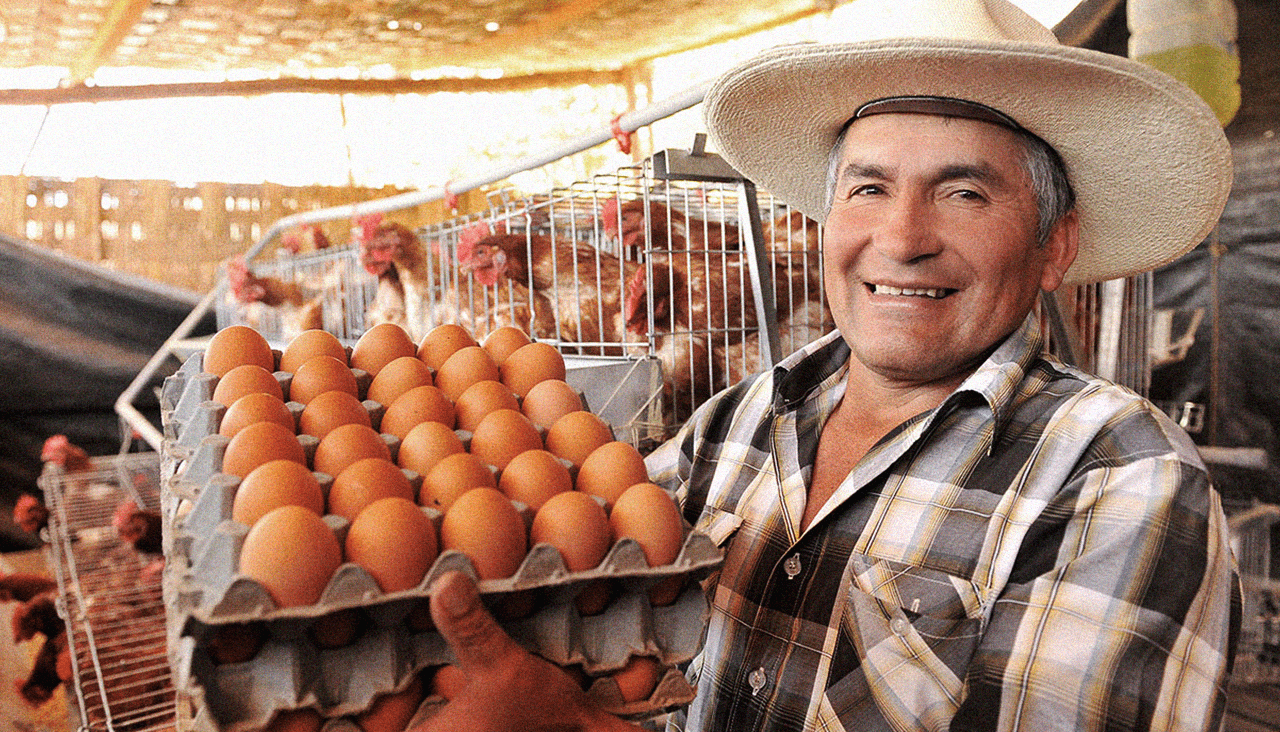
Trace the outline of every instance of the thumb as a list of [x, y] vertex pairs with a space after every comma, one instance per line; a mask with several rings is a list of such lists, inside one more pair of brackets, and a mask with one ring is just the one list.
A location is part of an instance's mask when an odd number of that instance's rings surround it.
[[522, 650], [502, 629], [482, 604], [475, 582], [466, 574], [455, 570], [443, 575], [431, 585], [430, 608], [432, 618], [437, 628], [454, 652], [461, 667], [467, 672], [492, 668], [502, 659]]

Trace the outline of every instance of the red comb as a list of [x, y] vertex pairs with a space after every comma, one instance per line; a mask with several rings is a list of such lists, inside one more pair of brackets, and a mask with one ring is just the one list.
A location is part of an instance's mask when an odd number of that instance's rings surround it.
[[493, 235], [493, 229], [487, 221], [481, 221], [463, 228], [459, 234], [459, 239], [457, 247], [457, 258], [460, 263], [466, 264], [470, 262], [474, 255], [475, 245], [484, 238]]
[[375, 212], [354, 217], [353, 222], [360, 231], [358, 236], [362, 239], [367, 241], [371, 238], [383, 220], [383, 214]]

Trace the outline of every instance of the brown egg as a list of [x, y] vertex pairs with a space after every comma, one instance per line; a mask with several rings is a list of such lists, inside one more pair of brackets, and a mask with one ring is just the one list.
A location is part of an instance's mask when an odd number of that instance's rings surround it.
[[460, 349], [448, 358], [436, 372], [436, 384], [451, 400], [456, 401], [467, 388], [478, 382], [488, 380], [499, 381], [499, 369], [488, 354], [478, 346], [468, 346]]
[[546, 450], [531, 449], [514, 456], [500, 475], [497, 487], [511, 499], [524, 503], [535, 510], [539, 509], [551, 498], [560, 493], [573, 490], [573, 483], [568, 470], [556, 456]]
[[228, 407], [241, 397], [252, 393], [265, 393], [283, 400], [283, 390], [273, 374], [257, 365], [245, 364], [232, 369], [222, 376], [215, 387], [212, 400]]
[[348, 608], [323, 615], [314, 619], [307, 630], [307, 635], [317, 647], [325, 649], [341, 648], [351, 645], [362, 633], [371, 622], [367, 615], [358, 608]]
[[458, 496], [475, 487], [484, 487], [497, 488], [497, 482], [491, 469], [472, 454], [464, 452], [458, 452], [441, 457], [424, 476], [418, 499], [420, 505], [434, 507], [446, 512]]
[[535, 426], [517, 410], [499, 409], [487, 415], [479, 424], [473, 434], [471, 445], [471, 452], [483, 461], [503, 470], [513, 457], [527, 450], [543, 448], [542, 440]]
[[417, 350], [407, 332], [401, 326], [391, 323], [383, 323], [374, 326], [364, 333], [353, 348], [350, 359], [350, 366], [361, 369], [376, 377], [383, 367], [400, 357], [416, 355]]
[[511, 577], [519, 568], [528, 550], [528, 545], [524, 520], [508, 498], [498, 490], [489, 488], [475, 488], [459, 496], [444, 516], [441, 528], [442, 549], [461, 551], [470, 558], [481, 580]]
[[416, 350], [416, 355], [422, 360], [438, 372], [444, 362], [458, 350], [465, 347], [476, 346], [476, 341], [466, 329], [456, 324], [443, 324], [436, 327], [425, 336]]
[[502, 326], [489, 333], [484, 340], [482, 346], [489, 354], [495, 363], [500, 367], [507, 357], [516, 350], [531, 342], [529, 336], [522, 330], [514, 326]]
[[551, 379], [564, 381], [566, 374], [565, 364], [562, 356], [555, 348], [546, 343], [534, 342], [521, 347], [509, 355], [501, 367], [501, 381], [509, 386], [517, 395], [524, 397], [535, 384]]
[[497, 381], [486, 380], [471, 384], [456, 400], [457, 428], [473, 432], [483, 418], [493, 411], [500, 409], [520, 410], [520, 406], [513, 392], [505, 385]]
[[264, 732], [319, 732], [325, 720], [315, 709], [309, 708], [277, 711], [264, 729]]
[[[567, 491], [552, 496], [537, 510], [530, 531], [530, 544], [546, 543], [555, 547], [560, 553], [569, 572], [579, 572], [595, 569], [603, 560], [613, 543], [612, 533], [604, 510], [592, 496], [574, 491]], [[607, 584], [602, 582], [589, 584], [575, 599], [582, 615], [593, 615], [603, 610], [609, 599]]]
[[529, 530], [529, 544], [547, 543], [558, 549], [564, 559], [564, 566], [571, 572], [581, 572], [598, 567], [613, 544], [613, 535], [603, 509], [590, 495], [571, 490], [551, 496], [539, 509]]
[[239, 572], [261, 583], [279, 608], [316, 604], [342, 560], [342, 550], [331, 528], [315, 512], [303, 507], [290, 505], [276, 508], [261, 517], [249, 531], [244, 540], [239, 559]]
[[359, 424], [372, 427], [371, 418], [368, 411], [357, 397], [345, 391], [332, 390], [315, 396], [306, 405], [299, 418], [299, 430], [301, 434], [311, 435], [322, 440], [332, 429], [347, 424]]
[[587, 411], [575, 411], [565, 415], [558, 420], [548, 429], [545, 440], [547, 449], [554, 454], [567, 460], [579, 468], [594, 450], [615, 440], [611, 429], [601, 418]]
[[425, 476], [440, 460], [449, 455], [464, 452], [464, 446], [459, 438], [450, 428], [439, 422], [424, 422], [413, 427], [403, 439], [397, 457], [400, 466]]
[[402, 394], [386, 409], [380, 424], [382, 432], [399, 437], [403, 440], [414, 427], [424, 422], [437, 422], [451, 430], [455, 423], [455, 407], [451, 400], [437, 387], [425, 385], [412, 388]]
[[263, 728], [263, 732], [320, 732], [320, 727], [324, 725], [324, 718], [315, 710], [308, 707], [303, 709], [282, 709], [273, 716], [267, 726]]
[[230, 440], [226, 448], [222, 463], [221, 472], [243, 478], [256, 467], [272, 460], [282, 459], [291, 460], [305, 465], [306, 457], [301, 444], [292, 430], [274, 422], [260, 422], [243, 427]]
[[520, 410], [537, 425], [549, 428], [559, 419], [569, 413], [584, 410], [582, 397], [578, 391], [562, 380], [551, 379], [539, 382], [532, 387], [525, 396]]
[[648, 656], [639, 656], [633, 655], [624, 667], [610, 674], [613, 679], [617, 684], [625, 702], [637, 702], [649, 699], [661, 678], [661, 665], [655, 658]]
[[300, 365], [316, 355], [326, 355], [341, 361], [344, 365], [348, 362], [345, 348], [336, 336], [324, 330], [318, 329], [312, 329], [301, 332], [293, 338], [283, 351], [280, 360], [280, 371], [294, 373]]
[[[661, 566], [673, 564], [683, 545], [683, 524], [679, 510], [673, 498], [659, 486], [645, 482], [628, 487], [618, 498], [611, 511], [609, 519], [615, 540], [627, 537], [636, 540], [643, 549], [648, 566]], [[666, 606], [675, 601], [683, 587], [683, 577], [675, 576], [654, 585], [649, 592], [651, 604], [655, 606]]]
[[243, 663], [254, 658], [268, 638], [268, 633], [264, 624], [260, 622], [250, 622], [246, 623], [234, 623], [217, 626], [204, 642], [204, 649], [216, 665]]
[[416, 387], [433, 384], [430, 368], [415, 356], [405, 356], [396, 359], [383, 367], [373, 379], [368, 389], [367, 398], [385, 406], [392, 404], [399, 396]]
[[219, 425], [219, 434], [231, 438], [247, 425], [259, 422], [274, 422], [292, 431], [296, 428], [293, 415], [286, 406], [282, 399], [272, 394], [258, 392], [244, 395], [234, 401], [226, 410]]
[[434, 524], [414, 501], [396, 497], [389, 497], [374, 501], [362, 509], [350, 526], [345, 543], [346, 560], [357, 564], [369, 572], [384, 592], [394, 592], [417, 587], [436, 558], [438, 550]]
[[353, 521], [364, 508], [383, 498], [395, 497], [413, 501], [415, 492], [408, 478], [398, 466], [388, 460], [380, 458], [364, 458], [351, 463], [336, 477], [329, 492], [327, 508], [330, 514], [341, 516]]
[[246, 326], [234, 325], [222, 329], [213, 336], [203, 356], [202, 366], [205, 372], [221, 377], [236, 366], [251, 364], [259, 366], [270, 372], [275, 370], [275, 356], [265, 338], [255, 330]]
[[420, 676], [415, 675], [404, 690], [377, 696], [368, 710], [358, 714], [355, 718], [357, 725], [365, 732], [404, 732], [427, 694]]
[[299, 366], [293, 376], [290, 388], [289, 399], [306, 405], [313, 398], [323, 393], [335, 390], [345, 392], [358, 397], [358, 387], [356, 379], [350, 368], [341, 361], [332, 357], [321, 355], [310, 359]]
[[255, 467], [240, 483], [233, 500], [232, 519], [250, 528], [262, 516], [271, 510], [283, 505], [298, 505], [309, 509], [320, 515], [325, 514], [325, 499], [324, 492], [315, 476], [305, 465], [291, 460], [274, 460]]
[[358, 424], [347, 424], [333, 428], [317, 445], [313, 461], [314, 470], [336, 478], [349, 466], [356, 461], [368, 458], [378, 458], [389, 462], [391, 458], [390, 449], [377, 431], [366, 425]]
[[616, 441], [607, 443], [593, 451], [581, 465], [576, 480], [576, 490], [602, 497], [611, 507], [626, 489], [638, 483], [648, 482], [648, 477], [642, 456], [633, 446], [624, 442]]

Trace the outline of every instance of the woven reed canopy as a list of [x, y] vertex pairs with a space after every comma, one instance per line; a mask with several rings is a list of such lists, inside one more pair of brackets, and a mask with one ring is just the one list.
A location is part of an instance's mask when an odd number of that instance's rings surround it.
[[72, 86], [92, 77], [97, 68], [132, 66], [210, 71], [256, 70], [268, 76], [306, 78], [327, 69], [382, 69], [386, 77], [425, 78], [458, 75], [457, 68], [501, 71], [503, 76], [616, 70], [649, 58], [702, 45], [829, 9], [835, 0], [435, 0], [16, 0], [0, 4], [0, 67], [56, 66], [69, 68]]

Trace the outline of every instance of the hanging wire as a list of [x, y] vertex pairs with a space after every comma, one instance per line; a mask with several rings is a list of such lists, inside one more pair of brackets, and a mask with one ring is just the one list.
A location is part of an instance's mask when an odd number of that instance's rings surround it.
[[19, 171], [19, 176], [24, 176], [27, 166], [30, 161], [45, 127], [52, 105], [45, 105], [43, 114], [38, 128], [35, 135], [32, 140], [31, 145]]

